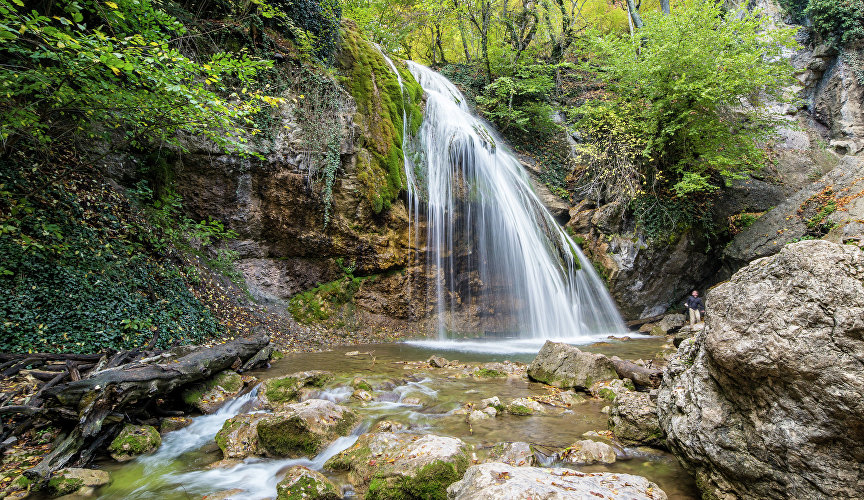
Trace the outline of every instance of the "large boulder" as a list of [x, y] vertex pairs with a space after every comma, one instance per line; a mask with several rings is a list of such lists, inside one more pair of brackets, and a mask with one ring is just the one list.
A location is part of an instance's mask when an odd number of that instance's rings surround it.
[[294, 466], [288, 470], [285, 476], [277, 485], [277, 500], [338, 500], [342, 498], [335, 484], [319, 472], [311, 470], [303, 466]]
[[443, 498], [448, 486], [462, 477], [469, 463], [466, 444], [459, 439], [428, 434], [424, 435], [382, 432], [362, 435], [352, 447], [336, 455], [325, 463], [325, 468], [348, 472], [348, 480], [358, 492], [367, 491], [366, 499], [396, 498]]
[[648, 393], [638, 392], [626, 392], [618, 395], [614, 400], [610, 410], [609, 428], [618, 440], [625, 444], [635, 445], [664, 446], [664, 441], [663, 431], [660, 427], [655, 404]]
[[603, 380], [611, 380], [619, 378], [613, 364], [605, 355], [585, 352], [567, 344], [547, 341], [527, 369], [528, 376], [533, 380], [564, 389], [570, 388], [589, 389], [595, 382]]
[[108, 451], [115, 460], [122, 462], [130, 461], [137, 456], [143, 454], [156, 450], [161, 444], [161, 437], [159, 431], [153, 427], [148, 425], [140, 425], [126, 424], [123, 428], [120, 433], [111, 443], [108, 448]]
[[227, 420], [215, 437], [215, 441], [222, 451], [225, 459], [238, 459], [253, 456], [287, 457], [291, 458], [306, 457], [313, 457], [319, 453], [336, 438], [349, 434], [358, 419], [356, 413], [347, 408], [325, 400], [310, 399], [301, 403], [286, 405], [283, 411], [268, 414], [264, 413], [242, 414]]
[[258, 396], [260, 406], [265, 409], [278, 410], [291, 403], [299, 401], [302, 391], [307, 388], [321, 388], [334, 377], [331, 372], [317, 370], [303, 371], [277, 378], [266, 379], [261, 385]]
[[587, 439], [578, 441], [557, 454], [558, 459], [569, 463], [589, 465], [597, 463], [610, 464], [614, 463], [617, 458], [614, 448], [609, 444], [597, 441]]
[[447, 495], [450, 500], [483, 500], [494, 498], [513, 500], [557, 499], [625, 498], [631, 500], [664, 500], [668, 497], [657, 485], [642, 477], [626, 474], [598, 473], [583, 473], [571, 469], [557, 468], [517, 467], [501, 463], [489, 463], [472, 466], [467, 470], [462, 480], [451, 485], [447, 490]]
[[777, 255], [754, 261], [708, 293], [709, 314], [706, 328], [691, 341], [682, 343], [666, 370], [658, 396], [659, 421], [667, 436], [667, 444], [686, 468], [693, 472], [706, 498], [860, 498], [864, 482], [864, 308], [864, 252], [854, 246], [818, 241], [805, 241], [785, 246]]
[[226, 401], [235, 397], [240, 393], [246, 384], [254, 381], [254, 377], [242, 376], [234, 371], [226, 370], [203, 382], [193, 385], [185, 390], [182, 395], [185, 402], [206, 414], [212, 413], [219, 409]]
[[77, 492], [86, 493], [92, 493], [91, 488], [96, 488], [110, 483], [111, 479], [109, 473], [103, 470], [76, 468], [66, 468], [56, 472], [49, 481], [46, 488], [49, 493], [54, 496], [67, 495]]
[[286, 411], [276, 415], [266, 417], [258, 423], [257, 432], [260, 443], [267, 454], [271, 456], [296, 458], [301, 457], [313, 457], [319, 453], [338, 437], [349, 434], [358, 420], [356, 412], [327, 400], [312, 399], [303, 402], [289, 405]]

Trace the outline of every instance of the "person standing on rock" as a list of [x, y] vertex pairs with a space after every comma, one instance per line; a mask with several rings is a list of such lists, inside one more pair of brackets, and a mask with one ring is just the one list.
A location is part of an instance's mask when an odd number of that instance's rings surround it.
[[693, 290], [685, 302], [685, 306], [688, 308], [690, 324], [691, 326], [702, 321], [701, 316], [705, 310], [704, 304], [701, 298], [699, 298], [699, 293], [697, 290]]

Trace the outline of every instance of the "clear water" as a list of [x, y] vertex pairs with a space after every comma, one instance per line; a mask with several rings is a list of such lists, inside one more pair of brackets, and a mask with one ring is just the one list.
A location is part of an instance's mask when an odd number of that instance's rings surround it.
[[461, 92], [446, 78], [424, 66], [408, 61], [408, 67], [426, 93], [426, 105], [423, 123], [411, 144], [404, 142], [410, 211], [416, 230], [425, 226], [426, 266], [436, 277], [430, 291], [437, 308], [439, 340], [453, 338], [453, 332], [514, 331], [522, 339], [562, 338], [578, 342], [589, 341], [598, 335], [626, 331], [614, 303], [592, 265], [574, 242], [560, 227], [539, 200], [523, 167], [490, 125], [471, 113]]
[[[242, 490], [230, 497], [236, 499], [275, 498], [277, 484], [290, 466], [301, 465], [320, 471], [328, 458], [353, 444], [359, 435], [382, 419], [399, 422], [416, 432], [458, 437], [473, 447], [473, 451], [481, 461], [495, 443], [509, 441], [527, 441], [542, 453], [549, 455], [579, 440], [585, 431], [606, 429], [608, 416], [600, 411], [607, 402], [592, 399], [565, 412], [527, 417], [502, 416], [468, 426], [463, 415], [452, 413], [464, 403], [495, 396], [506, 402], [515, 398], [548, 394], [548, 387], [518, 378], [481, 380], [459, 375], [459, 370], [436, 370], [405, 363], [426, 359], [433, 354], [472, 363], [510, 359], [529, 361], [534, 353], [509, 355], [471, 351], [443, 351], [405, 344], [378, 344], [341, 347], [327, 352], [290, 354], [268, 369], [251, 373], [263, 379], [311, 369], [325, 369], [334, 372], [335, 380], [312, 397], [331, 400], [351, 407], [361, 415], [362, 423], [351, 435], [337, 440], [318, 456], [310, 459], [248, 459], [239, 463], [220, 464], [221, 453], [212, 441], [223, 422], [238, 412], [246, 412], [255, 395], [251, 393], [229, 403], [213, 415], [197, 417], [189, 427], [165, 435], [161, 448], [155, 453], [126, 464], [107, 462], [101, 465], [112, 472], [113, 483], [99, 492], [102, 499], [187, 499], [228, 490]], [[572, 466], [584, 471], [607, 471], [642, 475], [657, 483], [672, 499], [694, 499], [699, 497], [691, 478], [667, 452], [624, 449], [628, 458], [608, 466]], [[624, 357], [650, 359], [660, 351], [663, 339], [648, 338], [626, 342], [605, 342], [581, 348]], [[376, 390], [376, 400], [364, 403], [350, 399], [350, 381], [357, 376], [365, 378]], [[420, 397], [424, 405], [413, 405], [402, 402], [407, 397]], [[339, 484], [346, 484], [342, 476], [321, 470]], [[547, 465], [561, 465], [548, 461]]]

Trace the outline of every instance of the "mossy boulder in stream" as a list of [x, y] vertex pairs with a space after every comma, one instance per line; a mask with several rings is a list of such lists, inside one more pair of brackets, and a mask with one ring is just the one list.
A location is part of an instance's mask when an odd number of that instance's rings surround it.
[[639, 392], [627, 392], [620, 394], [615, 398], [610, 411], [609, 428], [615, 435], [618, 440], [627, 445], [637, 445], [641, 444], [658, 447], [665, 447], [665, 434], [661, 428], [656, 405], [651, 399], [650, 394]]
[[567, 344], [547, 341], [527, 369], [527, 374], [530, 379], [563, 389], [573, 388], [587, 390], [597, 381], [619, 379], [614, 364], [605, 355], [585, 352]]
[[294, 402], [298, 401], [304, 388], [321, 388], [334, 377], [331, 372], [317, 370], [294, 373], [283, 377], [268, 379], [263, 382], [259, 391], [259, 398], [260, 406], [265, 409], [278, 410]]
[[56, 472], [47, 484], [47, 492], [53, 496], [59, 496], [66, 495], [77, 492], [83, 488], [94, 488], [108, 484], [111, 480], [108, 472], [102, 470], [75, 468], [66, 468]]
[[302, 466], [295, 466], [288, 470], [283, 480], [278, 483], [277, 488], [277, 500], [339, 500], [341, 496], [336, 486], [322, 474]]
[[383, 432], [362, 435], [354, 446], [338, 454], [325, 463], [325, 468], [338, 471], [347, 471], [349, 481], [358, 492], [367, 491], [365, 498], [370, 499], [446, 498], [446, 490], [449, 485], [461, 478], [469, 463], [466, 444], [457, 438], [428, 435]]
[[357, 414], [347, 408], [326, 400], [311, 399], [300, 403], [288, 405], [285, 411], [267, 416], [258, 422], [257, 427], [258, 440], [265, 453], [270, 456], [295, 458], [300, 457], [313, 457], [319, 453], [336, 438], [349, 434], [358, 420]]
[[229, 399], [236, 397], [242, 390], [246, 382], [251, 382], [256, 379], [249, 377], [244, 377], [228, 369], [201, 383], [193, 386], [185, 390], [182, 396], [185, 403], [206, 414], [213, 413]]
[[150, 452], [158, 448], [161, 444], [161, 437], [159, 431], [154, 427], [147, 425], [137, 425], [127, 424], [109, 446], [108, 450], [113, 458], [118, 461], [123, 462], [131, 460], [137, 456], [143, 454]]
[[269, 415], [262, 413], [241, 414], [227, 420], [215, 436], [215, 441], [223, 453], [223, 459], [242, 459], [251, 456], [259, 456], [264, 454], [257, 436], [257, 427], [260, 420]]

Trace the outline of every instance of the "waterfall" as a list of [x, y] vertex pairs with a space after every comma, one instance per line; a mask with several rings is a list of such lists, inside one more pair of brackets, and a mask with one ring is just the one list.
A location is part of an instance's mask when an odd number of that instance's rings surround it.
[[485, 332], [515, 333], [519, 338], [536, 340], [553, 338], [577, 341], [626, 330], [614, 302], [591, 264], [574, 241], [563, 231], [540, 201], [524, 168], [491, 126], [471, 113], [464, 95], [445, 77], [422, 65], [408, 61], [409, 70], [427, 94], [424, 119], [416, 137], [412, 138], [413, 157], [409, 153], [407, 128], [403, 140], [411, 224], [414, 229], [421, 227], [416, 221], [422, 214], [425, 218], [426, 267], [435, 278], [430, 288], [438, 317], [439, 338], [443, 340], [462, 333], [474, 335]]

